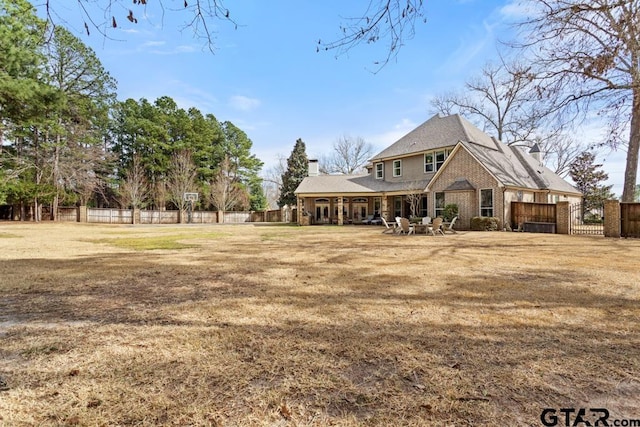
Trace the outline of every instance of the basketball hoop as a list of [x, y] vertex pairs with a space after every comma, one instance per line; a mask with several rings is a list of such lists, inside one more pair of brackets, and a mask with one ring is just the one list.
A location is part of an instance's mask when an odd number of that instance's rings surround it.
[[184, 201], [193, 202], [197, 202], [199, 198], [199, 193], [195, 193], [185, 192], [183, 195], [183, 199]]
[[183, 193], [183, 200], [186, 202], [187, 206], [187, 223], [191, 223], [192, 221], [192, 212], [194, 207], [194, 203], [198, 202], [199, 193], [191, 192], [187, 192]]

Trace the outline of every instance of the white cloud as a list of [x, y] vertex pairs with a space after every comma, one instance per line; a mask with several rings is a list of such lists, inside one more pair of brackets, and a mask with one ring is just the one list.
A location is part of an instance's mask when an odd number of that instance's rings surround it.
[[515, 0], [509, 2], [504, 6], [499, 9], [499, 14], [505, 19], [510, 21], [517, 20], [521, 20], [530, 17], [532, 13], [531, 4], [529, 4], [520, 0]]
[[374, 145], [376, 154], [395, 142], [412, 130], [416, 128], [419, 125], [407, 118], [403, 118], [400, 122], [395, 124], [391, 129], [382, 133], [370, 135], [364, 139]]
[[496, 41], [495, 29], [499, 24], [484, 20], [481, 27], [470, 28], [468, 32], [464, 36], [460, 38], [457, 48], [445, 59], [439, 69], [442, 72], [457, 74], [466, 72], [472, 63], [480, 58], [486, 57], [487, 48], [493, 48]]
[[190, 45], [181, 45], [171, 48], [166, 49], [168, 50], [162, 50], [156, 49], [148, 51], [150, 53], [160, 55], [171, 55], [185, 53], [191, 53], [197, 50], [195, 47]]
[[233, 108], [238, 110], [247, 112], [255, 109], [259, 107], [261, 103], [260, 99], [252, 98], [240, 95], [234, 95], [229, 100], [229, 105]]
[[151, 47], [162, 46], [166, 44], [166, 42], [164, 41], [147, 41], [141, 45], [142, 48], [147, 47]]

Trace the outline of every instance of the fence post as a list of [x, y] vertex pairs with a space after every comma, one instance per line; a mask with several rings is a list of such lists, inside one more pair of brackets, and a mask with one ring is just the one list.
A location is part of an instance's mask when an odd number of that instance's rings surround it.
[[621, 219], [620, 202], [617, 200], [606, 200], [604, 203], [604, 236], [608, 237], [621, 238]]
[[77, 209], [77, 222], [82, 222], [86, 223], [88, 221], [87, 212], [87, 206], [79, 206]]
[[136, 208], [133, 208], [132, 215], [132, 224], [139, 224], [140, 222], [140, 209]]
[[558, 201], [556, 204], [556, 234], [570, 234], [570, 206], [568, 201]]

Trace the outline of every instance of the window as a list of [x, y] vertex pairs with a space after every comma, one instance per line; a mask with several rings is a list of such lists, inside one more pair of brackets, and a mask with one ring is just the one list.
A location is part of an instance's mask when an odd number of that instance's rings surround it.
[[402, 161], [400, 160], [394, 160], [393, 163], [393, 175], [394, 177], [398, 177], [402, 176]]
[[443, 192], [436, 192], [435, 195], [435, 217], [442, 217], [444, 212], [445, 202], [445, 193]]
[[374, 214], [378, 216], [380, 216], [381, 212], [381, 199], [380, 197], [376, 197], [375, 199], [374, 197]]
[[375, 178], [378, 179], [383, 179], [384, 177], [384, 164], [382, 163], [376, 163], [375, 168]]
[[494, 217], [493, 196], [493, 189], [480, 189], [480, 215], [486, 217]]
[[424, 158], [424, 172], [427, 173], [434, 172], [440, 169], [446, 159], [449, 155], [451, 151], [450, 148], [446, 150], [437, 151], [433, 152], [425, 153]]
[[434, 171], [434, 158], [433, 153], [426, 153], [425, 156], [425, 173], [432, 172]]
[[447, 157], [447, 155], [446, 151], [439, 151], [435, 153], [436, 170], [439, 170], [440, 168], [443, 164]]
[[394, 199], [394, 216], [397, 217], [402, 217], [402, 210], [403, 200], [402, 196], [396, 196]]
[[428, 216], [428, 208], [427, 210], [428, 204], [428, 198], [426, 197], [422, 197], [420, 201], [420, 208], [419, 215], [420, 217], [424, 217]]

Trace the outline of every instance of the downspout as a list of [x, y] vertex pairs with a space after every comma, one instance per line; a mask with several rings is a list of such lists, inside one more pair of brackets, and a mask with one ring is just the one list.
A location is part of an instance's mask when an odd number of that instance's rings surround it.
[[[505, 195], [506, 191], [506, 187], [503, 186], [503, 197], [502, 201], [503, 207], [502, 211], [503, 213], [503, 231], [506, 231], [507, 227], [506, 226], [507, 222], [506, 215], [506, 205], [505, 201], [506, 201]], [[511, 226], [508, 227], [511, 228]]]

